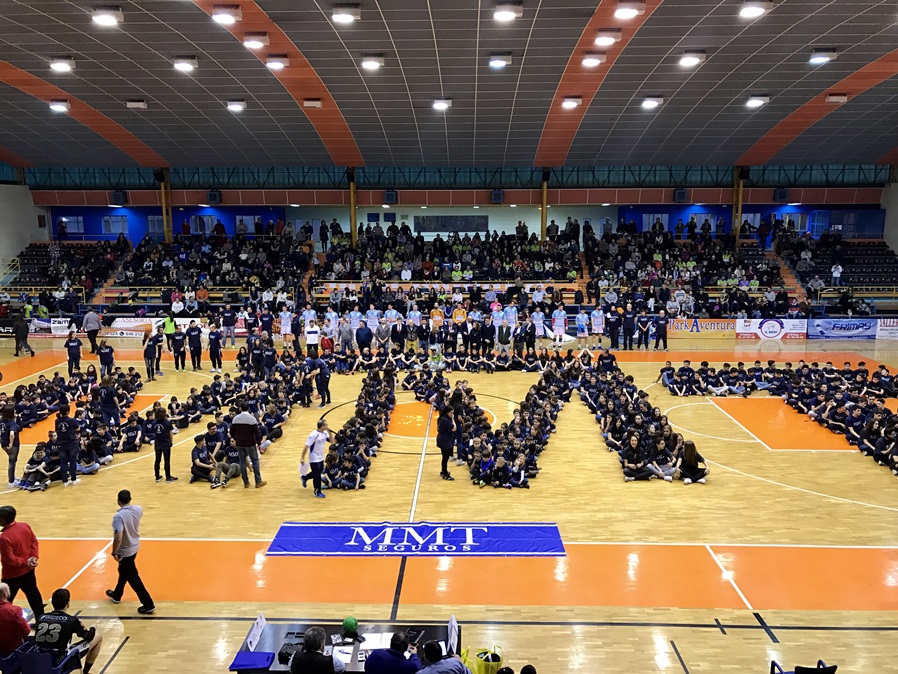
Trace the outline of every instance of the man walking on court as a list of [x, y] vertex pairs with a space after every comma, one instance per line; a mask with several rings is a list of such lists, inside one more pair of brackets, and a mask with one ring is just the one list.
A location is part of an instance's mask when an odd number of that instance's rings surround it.
[[126, 584], [130, 585], [141, 603], [137, 610], [139, 614], [146, 615], [154, 613], [156, 608], [152, 599], [139, 575], [135, 561], [139, 550], [140, 542], [139, 526], [143, 511], [141, 507], [131, 504], [132, 497], [129, 490], [121, 490], [118, 494], [119, 509], [113, 517], [112, 526], [114, 534], [111, 551], [111, 555], [118, 563], [118, 580], [115, 589], [106, 591], [106, 596], [115, 604], [121, 603]]
[[322, 488], [321, 478], [326, 450], [326, 443], [332, 440], [326, 419], [318, 420], [316, 430], [311, 432], [303, 449], [300, 462], [301, 472], [308, 457], [309, 473], [301, 473], [302, 486], [305, 488], [309, 479], [313, 480], [314, 496], [318, 498], [325, 498]]
[[246, 465], [246, 460], [249, 456], [252, 466], [256, 488], [264, 487], [267, 483], [261, 478], [258, 446], [261, 441], [261, 433], [258, 421], [249, 411], [248, 403], [241, 403], [240, 408], [240, 413], [235, 416], [230, 427], [229, 432], [240, 454], [240, 464], [241, 474], [245, 488], [249, 488], [249, 482]]
[[40, 591], [37, 586], [35, 570], [38, 564], [39, 552], [38, 542], [32, 530], [28, 524], [16, 521], [16, 510], [12, 505], [0, 506], [0, 565], [2, 565], [2, 581], [8, 585], [10, 590], [9, 602], [13, 602], [19, 590], [25, 594], [33, 615], [33, 620], [37, 620], [44, 612], [44, 604]]

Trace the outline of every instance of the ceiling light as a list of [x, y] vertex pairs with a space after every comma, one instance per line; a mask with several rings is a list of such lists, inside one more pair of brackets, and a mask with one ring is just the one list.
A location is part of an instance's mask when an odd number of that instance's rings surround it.
[[50, 63], [50, 66], [53, 71], [61, 73], [67, 73], [72, 71], [75, 67], [75, 62], [73, 58], [69, 57], [62, 57], [58, 58], [53, 58]]
[[847, 94], [836, 93], [826, 94], [826, 102], [832, 104], [840, 104], [847, 103], [849, 99]]
[[809, 63], [812, 65], [822, 65], [836, 58], [837, 54], [835, 49], [814, 49], [809, 59]]
[[68, 112], [71, 107], [70, 102], [66, 99], [54, 99], [49, 102], [49, 106], [52, 111], [57, 112]]
[[345, 24], [349, 24], [354, 22], [360, 20], [361, 16], [360, 7], [358, 4], [342, 4], [338, 5], [335, 5], [332, 10], [332, 20], [337, 23]]
[[606, 62], [607, 58], [605, 52], [588, 52], [583, 56], [582, 65], [589, 68], [596, 67]]
[[801, 204], [801, 202], [791, 202], [786, 205], [790, 206], [800, 206]]
[[759, 108], [768, 103], [770, 99], [768, 95], [750, 95], [746, 102], [746, 106], [753, 109]]
[[146, 100], [140, 99], [134, 99], [126, 101], [126, 107], [129, 109], [142, 110], [146, 110], [148, 106]]
[[124, 21], [123, 13], [120, 7], [106, 7], [102, 8], [95, 8], [92, 12], [92, 21], [98, 25], [103, 26], [114, 26]]
[[744, 0], [740, 13], [740, 17], [751, 19], [757, 18], [773, 8], [773, 4], [772, 0]]
[[246, 108], [246, 101], [242, 99], [228, 100], [226, 104], [228, 110], [232, 112], [243, 112]]
[[427, 209], [429, 207], [425, 206], [422, 206], [419, 208], [423, 209]]
[[259, 33], [248, 33], [244, 35], [243, 42], [244, 46], [250, 49], [259, 49], [270, 44], [269, 35], [264, 32]]
[[683, 67], [693, 67], [698, 65], [706, 60], [706, 55], [704, 51], [694, 50], [684, 51], [679, 60], [679, 65]]
[[504, 3], [497, 3], [494, 8], [493, 18], [497, 21], [504, 22], [509, 22], [515, 19], [523, 16], [523, 7], [522, 3], [512, 2], [510, 3], [506, 2]]
[[510, 204], [511, 209], [512, 208], [516, 208], [518, 206], [515, 204]]
[[209, 207], [209, 204], [203, 203], [198, 203], [200, 204], [196, 204], [200, 207]]
[[239, 6], [214, 6], [211, 15], [214, 21], [222, 25], [228, 26], [233, 25], [237, 22], [242, 20], [242, 12]]
[[579, 96], [566, 96], [562, 102], [562, 107], [566, 109], [573, 109], [579, 106], [582, 102], [582, 98]]
[[176, 57], [173, 61], [174, 66], [178, 71], [186, 73], [191, 72], [198, 67], [198, 62], [196, 57], [190, 56], [186, 56], [184, 57]]
[[361, 64], [362, 68], [371, 71], [375, 71], [386, 64], [382, 54], [367, 54], [362, 57]]
[[440, 111], [444, 111], [451, 107], [452, 103], [451, 99], [443, 98], [435, 98], [432, 105], [434, 109]]
[[303, 100], [303, 107], [310, 108], [322, 108], [322, 100], [319, 98], [309, 98]]
[[473, 207], [474, 209], [478, 209], [481, 207], [477, 205], [474, 205]]
[[506, 52], [501, 53], [494, 53], [490, 55], [489, 62], [489, 67], [496, 69], [501, 69], [511, 64], [511, 54]]
[[595, 40], [595, 44], [599, 46], [610, 46], [622, 40], [622, 31], [618, 28], [606, 28], [598, 30]]
[[385, 209], [389, 209], [390, 207], [390, 205], [386, 204], [382, 204], [382, 208]]
[[291, 203], [290, 206], [291, 207], [300, 207], [300, 204]]
[[602, 203], [601, 206], [606, 207], [610, 206], [612, 204], [605, 202], [607, 203]]
[[266, 66], [270, 69], [276, 71], [282, 70], [289, 65], [289, 58], [283, 55], [279, 55], [275, 56], [268, 56], [266, 60]]
[[642, 108], [648, 110], [653, 110], [662, 105], [664, 100], [663, 97], [645, 97], [641, 104]]
[[614, 15], [616, 19], [627, 20], [632, 19], [639, 15], [644, 14], [645, 10], [645, 0], [619, 0]]

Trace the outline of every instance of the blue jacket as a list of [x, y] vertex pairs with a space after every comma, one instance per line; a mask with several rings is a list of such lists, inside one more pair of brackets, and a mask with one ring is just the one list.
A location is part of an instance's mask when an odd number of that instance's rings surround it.
[[365, 663], [365, 672], [369, 674], [403, 674], [407, 673], [411, 674], [417, 672], [422, 669], [422, 664], [417, 654], [411, 654], [407, 660], [404, 656], [404, 653], [393, 649], [379, 649], [371, 652], [368, 656]]

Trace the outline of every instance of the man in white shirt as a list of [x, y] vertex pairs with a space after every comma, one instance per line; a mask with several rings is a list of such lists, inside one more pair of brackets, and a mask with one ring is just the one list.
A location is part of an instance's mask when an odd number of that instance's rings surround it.
[[841, 275], [844, 268], [837, 262], [832, 266], [831, 271], [832, 280], [831, 281], [832, 286], [836, 286], [837, 287], [841, 285]]
[[[327, 443], [331, 441], [331, 436], [326, 419], [319, 419], [316, 430], [311, 432], [303, 449], [300, 462], [300, 469], [302, 485], [305, 488], [309, 479], [313, 480], [313, 490], [315, 498], [325, 498], [321, 486], [321, 477], [323, 469]], [[303, 470], [306, 463], [308, 463], [309, 471], [303, 474]]]

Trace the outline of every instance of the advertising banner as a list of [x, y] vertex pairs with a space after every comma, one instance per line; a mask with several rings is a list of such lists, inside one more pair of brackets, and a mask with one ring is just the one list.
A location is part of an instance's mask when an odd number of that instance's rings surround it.
[[280, 527], [266, 554], [273, 556], [561, 556], [565, 556], [565, 550], [556, 523], [461, 523], [447, 522], [389, 523], [308, 523], [286, 522]]
[[789, 319], [771, 318], [769, 319], [736, 319], [736, 339], [765, 340], [778, 340], [807, 339], [807, 319]]
[[668, 332], [670, 339], [681, 338], [697, 339], [714, 338], [735, 338], [736, 332], [736, 319], [723, 319], [679, 318], [671, 321]]
[[877, 338], [877, 319], [869, 318], [852, 318], [850, 319], [812, 319], [808, 321], [808, 339], [861, 339], [872, 340]]
[[898, 339], [898, 319], [894, 318], [881, 318], [877, 320], [876, 335], [876, 339], [880, 339], [893, 340]]

